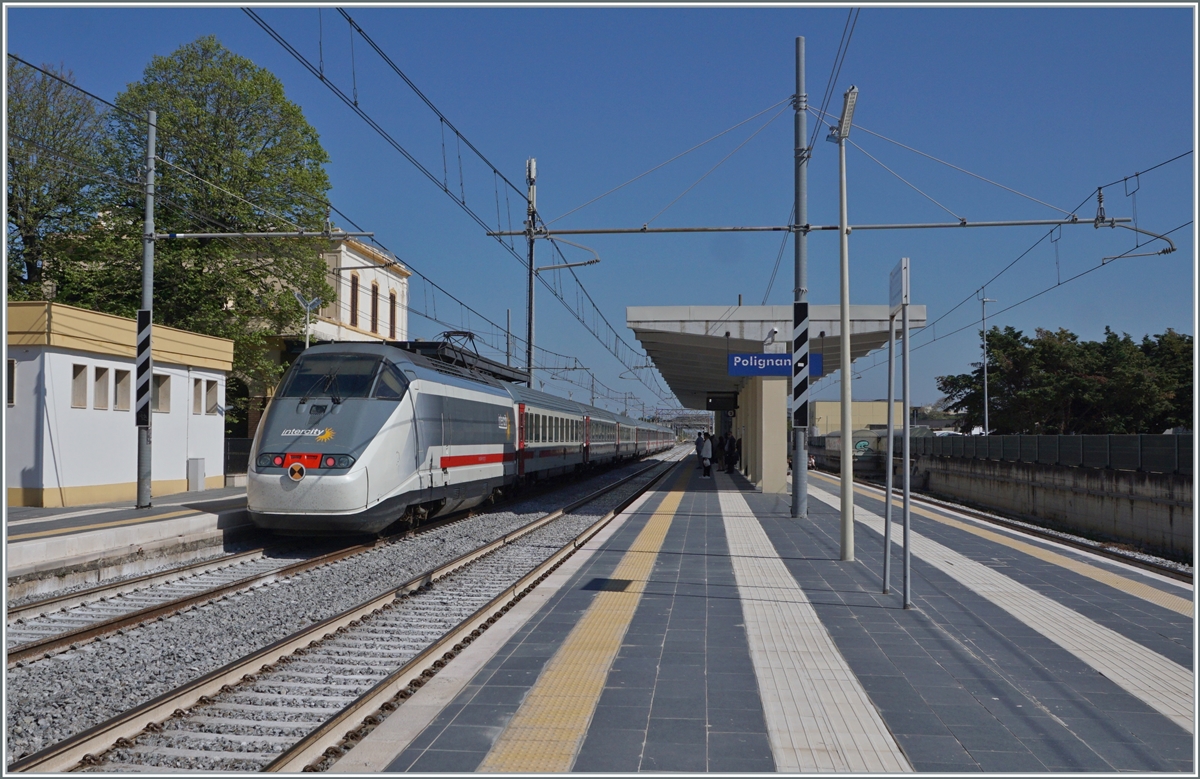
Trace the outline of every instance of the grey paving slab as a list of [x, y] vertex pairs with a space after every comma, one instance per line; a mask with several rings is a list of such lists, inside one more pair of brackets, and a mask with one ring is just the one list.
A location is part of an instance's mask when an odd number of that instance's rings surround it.
[[[903, 611], [899, 588], [900, 558], [893, 558], [892, 594], [881, 595], [882, 537], [857, 525], [855, 563], [826, 558], [823, 552], [840, 544], [840, 524], [836, 510], [810, 498], [810, 522], [791, 521], [786, 508], [769, 496], [747, 496], [778, 552], [813, 603], [818, 614], [918, 771], [953, 770], [1140, 770], [1169, 770], [1169, 761], [1188, 755], [1191, 736], [1036, 631], [937, 569], [914, 559], [913, 585], [916, 609]], [[1085, 715], [1090, 725], [1108, 727], [1108, 736], [1100, 731], [1080, 733], [1049, 716], [1056, 708], [1070, 716]], [[941, 534], [975, 555], [992, 551], [972, 533]], [[1049, 591], [1046, 581], [1075, 588], [1083, 577], [1042, 569], [1040, 591]], [[1148, 721], [1166, 743], [1153, 744], [1127, 726]], [[1026, 556], [1006, 553], [998, 571], [1020, 569]], [[1087, 743], [1089, 739], [1142, 747], [1131, 754], [1121, 747]], [[924, 533], [933, 522], [914, 517], [914, 530]], [[985, 752], [987, 767], [972, 755]], [[1145, 628], [1161, 625], [1148, 619]], [[1151, 611], [1166, 611], [1147, 603]]]

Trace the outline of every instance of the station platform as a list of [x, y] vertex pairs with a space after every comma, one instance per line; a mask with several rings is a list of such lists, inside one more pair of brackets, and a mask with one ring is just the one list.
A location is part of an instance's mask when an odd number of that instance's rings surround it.
[[5, 559], [9, 598], [16, 598], [119, 575], [133, 574], [178, 557], [182, 559], [203, 548], [222, 544], [252, 527], [245, 511], [245, 487], [230, 487], [152, 497], [152, 506], [139, 510], [132, 501], [90, 506], [58, 508], [8, 507], [5, 519]]
[[856, 561], [841, 562], [837, 482], [816, 473], [810, 480], [809, 518], [791, 519], [789, 496], [757, 493], [738, 473], [703, 480], [690, 457], [529, 594], [330, 768], [334, 772], [788, 772], [1196, 772], [1192, 586], [1039, 539], [1022, 537], [947, 510], [913, 509], [910, 592], [913, 608], [903, 608], [901, 527], [894, 525], [891, 593], [882, 594], [882, 501], [865, 493], [856, 497]]

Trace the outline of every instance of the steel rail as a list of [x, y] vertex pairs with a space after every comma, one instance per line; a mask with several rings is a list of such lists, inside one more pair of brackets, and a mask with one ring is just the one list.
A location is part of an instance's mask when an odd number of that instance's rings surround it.
[[[675, 466], [670, 463], [646, 484], [469, 617], [309, 734], [265, 767], [262, 771], [287, 773], [319, 770], [315, 764], [343, 755], [385, 717], [487, 629], [638, 497], [650, 489]], [[569, 506], [552, 513], [468, 555], [473, 560], [483, 556], [580, 506], [661, 465], [660, 463], [632, 475]], [[348, 725], [352, 730], [342, 733]]]
[[237, 591], [289, 577], [317, 567], [368, 551], [376, 546], [375, 542], [349, 547], [295, 563], [270, 571], [251, 576], [192, 595], [148, 607], [42, 640], [17, 646], [7, 652], [6, 661], [9, 669], [16, 663], [106, 635], [115, 631], [178, 612], [191, 606], [208, 602]]
[[150, 573], [112, 583], [99, 585], [86, 589], [35, 601], [16, 607], [10, 607], [6, 614], [7, 620], [11, 621], [32, 614], [42, 615], [51, 611], [81, 605], [93, 600], [127, 594], [141, 588], [169, 582], [187, 575], [206, 573], [230, 565], [249, 560], [265, 552], [263, 547], [240, 553], [194, 562], [168, 570]]
[[[233, 688], [237, 683], [254, 681], [253, 670], [271, 670], [274, 663], [288, 656], [317, 646], [340, 629], [357, 626], [364, 617], [392, 608], [392, 601], [424, 587], [479, 557], [503, 546], [661, 464], [660, 463], [636, 473], [538, 519], [478, 549], [412, 578], [403, 584], [337, 615], [332, 616], [254, 652], [64, 740], [9, 764], [7, 770], [15, 772], [64, 772], [100, 762], [98, 755], [110, 750], [121, 739], [131, 740], [143, 732], [162, 730], [161, 722], [170, 718], [183, 716], [189, 708], [209, 702], [209, 696]], [[669, 466], [637, 494], [651, 486], [670, 470]], [[570, 545], [572, 553], [582, 543], [578, 536]], [[610, 521], [615, 512], [609, 512], [602, 521]], [[508, 587], [506, 594], [515, 590]]]

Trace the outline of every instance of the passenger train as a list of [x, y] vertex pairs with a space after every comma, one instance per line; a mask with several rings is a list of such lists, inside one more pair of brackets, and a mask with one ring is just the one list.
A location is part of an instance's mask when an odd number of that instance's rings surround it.
[[291, 366], [266, 410], [252, 443], [247, 486], [248, 515], [255, 526], [294, 536], [379, 532], [400, 520], [413, 524], [437, 515], [478, 505], [492, 496], [541, 479], [669, 449], [677, 443], [673, 430], [513, 384], [462, 360], [442, 360], [423, 347], [435, 342], [328, 343], [308, 348]]

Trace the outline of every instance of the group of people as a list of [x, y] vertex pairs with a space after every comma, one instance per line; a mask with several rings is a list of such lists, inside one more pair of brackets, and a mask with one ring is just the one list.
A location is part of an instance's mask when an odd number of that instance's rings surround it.
[[723, 434], [714, 442], [710, 433], [698, 432], [695, 444], [698, 462], [697, 467], [703, 470], [702, 479], [711, 479], [711, 466], [715, 460], [719, 468], [727, 473], [732, 473], [740, 462], [742, 449], [742, 441], [731, 434]]

